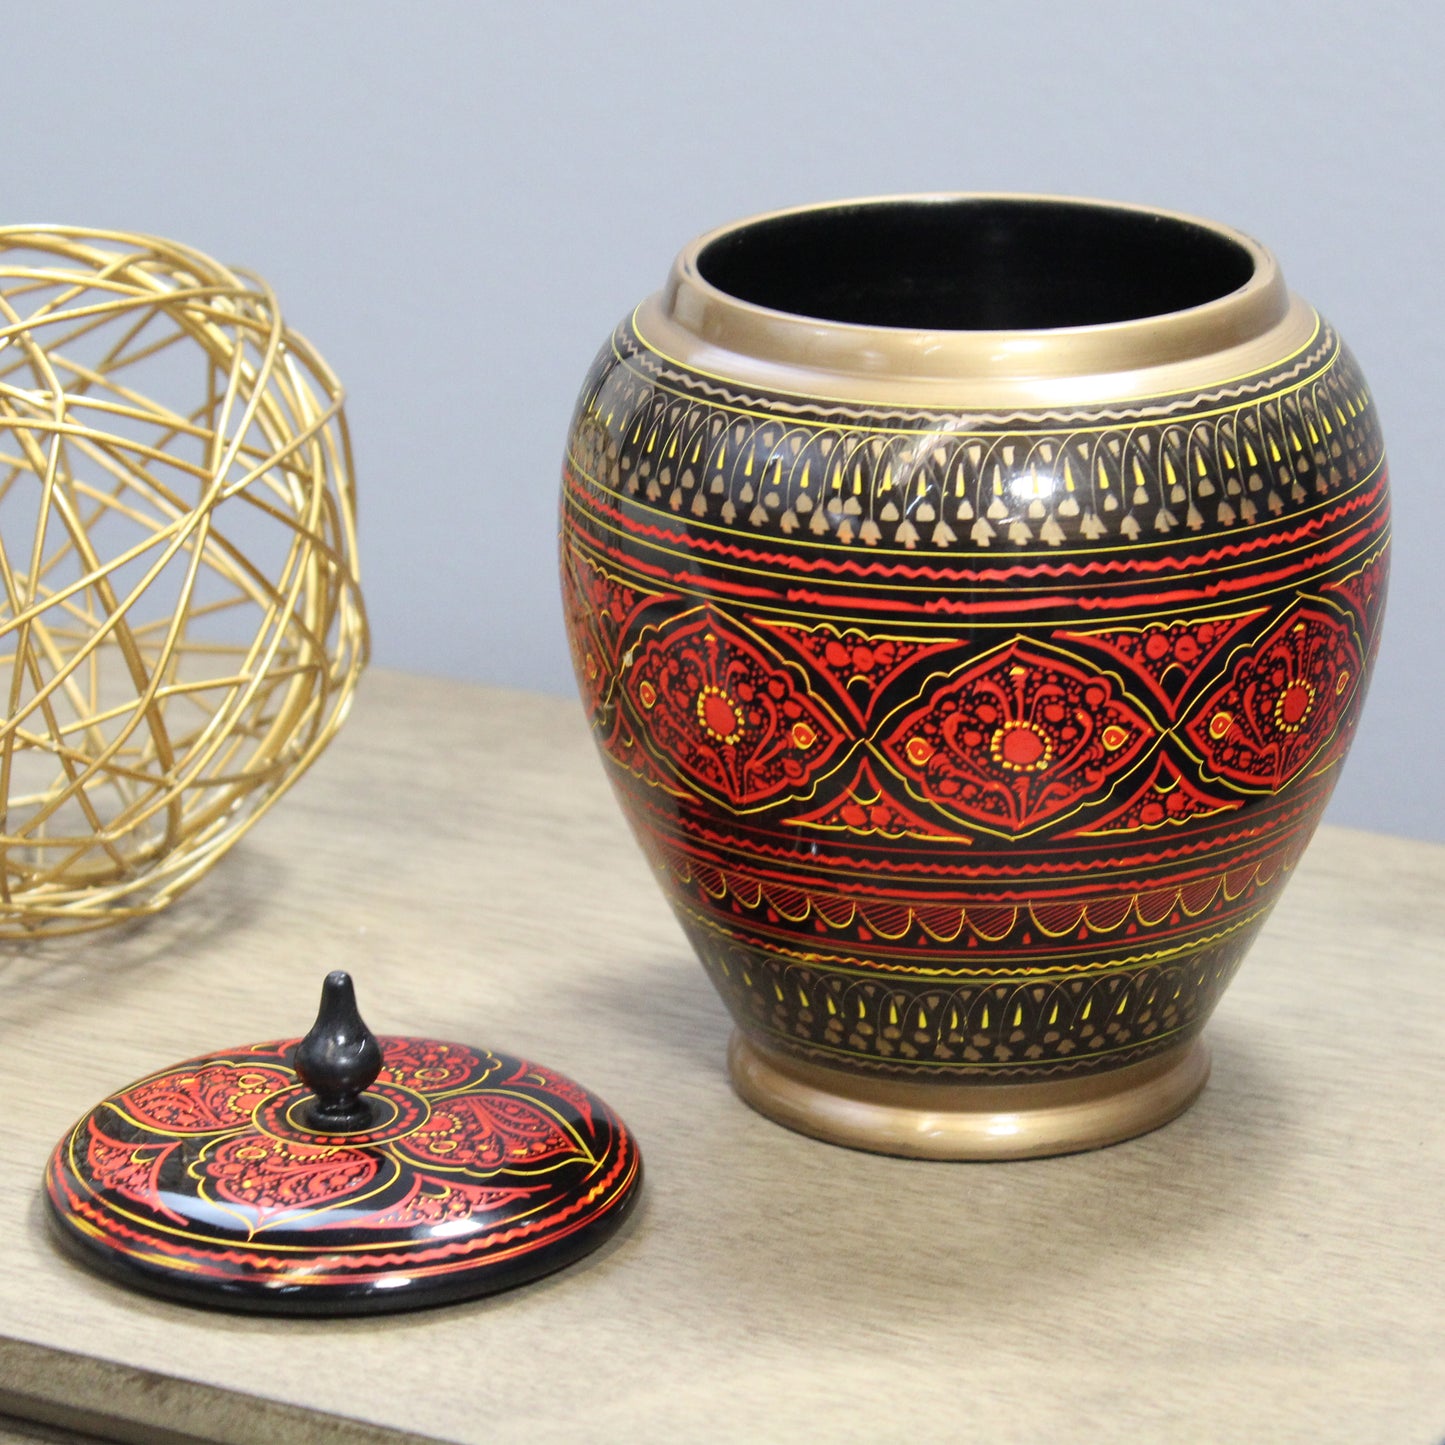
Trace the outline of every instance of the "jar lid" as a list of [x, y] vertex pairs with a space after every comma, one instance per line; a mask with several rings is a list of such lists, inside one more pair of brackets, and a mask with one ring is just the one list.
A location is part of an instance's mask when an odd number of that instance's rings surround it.
[[599, 1097], [558, 1073], [511, 1056], [434, 1039], [373, 1036], [359, 1017], [350, 976], [337, 971], [326, 978], [318, 1021], [305, 1038], [259, 1043], [201, 1056], [149, 1075], [106, 1099], [77, 1122], [55, 1149], [45, 1174], [50, 1213], [62, 1246], [79, 1261], [126, 1285], [188, 1303], [266, 1313], [343, 1315], [407, 1309], [469, 1298], [518, 1285], [575, 1261], [605, 1241], [627, 1216], [641, 1182], [641, 1160], [631, 1133]]

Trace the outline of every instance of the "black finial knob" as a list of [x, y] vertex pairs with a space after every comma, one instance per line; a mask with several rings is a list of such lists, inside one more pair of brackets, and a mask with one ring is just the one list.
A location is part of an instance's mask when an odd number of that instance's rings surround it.
[[375, 1080], [382, 1066], [381, 1046], [359, 1015], [350, 974], [340, 970], [329, 973], [324, 981], [319, 1012], [311, 1030], [295, 1049], [293, 1061], [297, 1075], [317, 1095], [306, 1110], [307, 1125], [321, 1132], [346, 1132], [364, 1129], [371, 1120], [371, 1107], [362, 1096]]

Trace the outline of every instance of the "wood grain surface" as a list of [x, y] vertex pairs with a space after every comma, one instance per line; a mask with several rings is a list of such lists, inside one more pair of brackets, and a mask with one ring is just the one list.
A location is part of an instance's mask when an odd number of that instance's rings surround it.
[[[1156, 1134], [1087, 1156], [1009, 1164], [936, 1164], [858, 1154], [793, 1135], [752, 1113], [729, 1092], [722, 1066], [729, 1024], [622, 824], [574, 704], [376, 671], [335, 747], [259, 829], [167, 915], [128, 930], [9, 950], [0, 959], [0, 1410], [127, 1440], [569, 1442], [728, 1440], [1250, 1441], [1437, 1442], [1445, 1435], [1445, 848], [1324, 829], [1210, 1026], [1215, 1074], [1195, 1108]], [[648, 1168], [644, 1202], [622, 1234], [582, 1266], [505, 1296], [408, 1316], [333, 1322], [235, 1317], [162, 1303], [106, 1285], [60, 1257], [46, 1235], [38, 1188], [48, 1150], [79, 1114], [131, 1079], [191, 1054], [305, 1029], [325, 970], [351, 969], [372, 1027], [484, 1044], [549, 1063], [599, 1091], [636, 1130]]]

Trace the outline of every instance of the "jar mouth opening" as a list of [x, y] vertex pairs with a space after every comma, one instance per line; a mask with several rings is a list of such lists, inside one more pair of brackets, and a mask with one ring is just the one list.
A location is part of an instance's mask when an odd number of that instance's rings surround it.
[[1061, 198], [1003, 196], [896, 197], [805, 208], [746, 221], [705, 238], [695, 255], [696, 276], [717, 292], [745, 305], [841, 325], [937, 332], [1033, 332], [1116, 325], [1189, 311], [1229, 297], [1257, 279], [1264, 256], [1243, 237], [1192, 218], [1145, 209]]

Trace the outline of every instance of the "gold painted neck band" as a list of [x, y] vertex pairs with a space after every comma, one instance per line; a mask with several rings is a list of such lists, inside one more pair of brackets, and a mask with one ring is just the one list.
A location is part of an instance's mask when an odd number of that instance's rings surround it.
[[[1236, 230], [1178, 213], [1097, 201], [1045, 196], [945, 194], [871, 198], [792, 208], [733, 223], [698, 237], [679, 254], [664, 290], [638, 310], [637, 328], [655, 349], [699, 370], [787, 391], [846, 400], [948, 405], [950, 395], [965, 393], [973, 405], [1023, 405], [1115, 399], [1187, 388], [1198, 378], [1220, 380], [1281, 359], [1307, 343], [1318, 325], [1313, 309], [1289, 295], [1276, 260], [1262, 245]], [[1225, 294], [1176, 310], [1093, 324], [986, 329], [863, 324], [778, 309], [730, 293], [708, 279], [699, 258], [710, 248], [779, 221], [826, 222], [827, 218], [908, 209], [925, 216], [934, 206], [967, 216], [970, 209], [1002, 205], [1022, 214], [1034, 207], [1134, 224], [1141, 220], [1184, 229], [1248, 256], [1249, 277]]]

